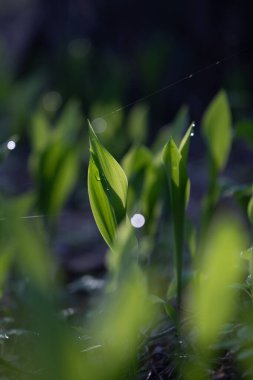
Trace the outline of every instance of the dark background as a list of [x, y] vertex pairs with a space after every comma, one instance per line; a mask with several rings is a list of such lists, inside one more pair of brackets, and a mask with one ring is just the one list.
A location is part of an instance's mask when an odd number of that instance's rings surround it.
[[[0, 9], [0, 31], [2, 51], [2, 63], [13, 78], [13, 83], [33, 75], [39, 77], [43, 91], [57, 90], [65, 100], [73, 96], [80, 98], [85, 113], [89, 114], [90, 107], [95, 101], [110, 102], [121, 106], [130, 103], [159, 89], [213, 64], [193, 77], [145, 100], [151, 108], [151, 130], [156, 129], [170, 120], [183, 103], [189, 104], [192, 118], [199, 119], [208, 103], [218, 90], [223, 87], [227, 90], [235, 118], [243, 116], [247, 117], [252, 115], [253, 57], [252, 1], [184, 0], [172, 1], [160, 0], [152, 1], [80, 0], [1, 0]], [[217, 60], [222, 62], [215, 66]]]

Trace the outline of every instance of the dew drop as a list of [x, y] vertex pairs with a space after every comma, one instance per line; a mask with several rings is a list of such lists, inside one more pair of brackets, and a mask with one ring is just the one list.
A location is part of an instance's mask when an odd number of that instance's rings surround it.
[[131, 223], [134, 228], [139, 228], [143, 227], [145, 223], [145, 219], [143, 215], [141, 214], [134, 214], [131, 219]]
[[101, 181], [101, 179], [98, 173], [95, 177], [97, 181]]
[[[195, 134], [193, 128], [190, 134], [191, 137], [195, 136], [193, 135]], [[195, 124], [194, 120], [191, 124], [191, 127], [194, 128], [195, 128]]]

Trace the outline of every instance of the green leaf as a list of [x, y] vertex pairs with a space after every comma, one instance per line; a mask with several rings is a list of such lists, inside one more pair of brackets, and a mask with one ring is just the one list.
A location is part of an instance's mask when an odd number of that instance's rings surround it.
[[231, 146], [232, 141], [231, 118], [231, 113], [226, 93], [224, 91], [220, 91], [213, 100], [206, 111], [202, 120], [203, 134], [206, 140], [211, 158], [216, 170], [220, 171], [224, 168], [227, 162]]
[[189, 192], [190, 186], [186, 168], [186, 164], [189, 146], [189, 141], [193, 126], [191, 125], [187, 131], [180, 145], [180, 148], [177, 147], [173, 139], [171, 137], [163, 151], [163, 160], [169, 177], [172, 211], [174, 230], [175, 254], [177, 281], [177, 288], [178, 300], [180, 300], [181, 294], [182, 261], [184, 236], [185, 212], [189, 197]]
[[[125, 378], [125, 373], [130, 374], [127, 378], [132, 379], [136, 378], [135, 374], [130, 372], [135, 372], [135, 363], [140, 342], [139, 340], [140, 330], [155, 323], [155, 309], [153, 304], [149, 301], [145, 278], [139, 268], [135, 268], [128, 273], [127, 278], [122, 281], [116, 292], [112, 292], [105, 300], [105, 306], [101, 313], [101, 307], [95, 315], [89, 330], [89, 334], [94, 338], [96, 342], [102, 342], [103, 348], [100, 356], [98, 356], [99, 361], [95, 360], [88, 360], [84, 356], [83, 360], [86, 360], [85, 373], [89, 375], [84, 377], [91, 379], [113, 380]], [[102, 362], [102, 366], [97, 364]]]
[[49, 215], [49, 220], [54, 221], [57, 215], [64, 204], [75, 184], [78, 174], [80, 151], [80, 146], [78, 138], [80, 112], [77, 103], [69, 102], [60, 117], [56, 122], [57, 127], [52, 128], [49, 120], [45, 113], [41, 110], [37, 111], [34, 118], [31, 133], [32, 152], [29, 161], [30, 166], [36, 181], [37, 191], [37, 203], [40, 210], [45, 214]]
[[220, 332], [225, 323], [231, 320], [234, 307], [235, 293], [231, 285], [239, 282], [242, 274], [242, 262], [240, 258], [240, 252], [245, 245], [245, 235], [242, 227], [238, 222], [236, 218], [232, 218], [230, 214], [216, 219], [209, 231], [203, 249], [203, 259], [201, 264], [200, 273], [203, 275], [199, 277], [200, 281], [196, 283], [195, 294], [194, 308], [193, 312], [196, 317], [196, 326], [199, 332], [197, 338], [200, 348], [208, 349], [209, 346], [216, 343]]
[[190, 144], [190, 139], [193, 129], [195, 125], [195, 123], [192, 123], [186, 132], [181, 141], [179, 148], [179, 150], [181, 154], [184, 164], [186, 165], [188, 160], [188, 156]]
[[38, 166], [36, 172], [35, 171], [38, 190], [38, 200], [40, 208], [44, 213], [48, 214], [54, 218], [64, 204], [74, 185], [77, 178], [78, 170], [79, 154], [78, 147], [68, 143], [69, 142], [63, 141], [56, 141], [46, 147], [46, 148], [38, 158]]
[[99, 171], [95, 162], [91, 157], [89, 164], [88, 173], [88, 191], [90, 203], [94, 218], [101, 234], [110, 248], [112, 246], [114, 239], [117, 225], [113, 210], [111, 207], [110, 202], [107, 196], [106, 191], [101, 181]]
[[162, 202], [162, 193], [167, 184], [166, 174], [162, 165], [161, 160], [157, 161], [156, 156], [148, 167], [145, 173], [145, 177], [142, 190], [142, 194], [141, 198], [140, 207], [146, 219], [145, 230], [151, 237], [159, 227], [157, 220], [159, 214], [161, 210]]
[[[7, 271], [9, 263], [8, 258], [3, 256], [8, 252], [9, 260], [14, 259], [17, 263], [20, 271], [31, 280], [34, 285], [41, 289], [48, 291], [52, 284], [52, 274], [55, 270], [55, 269], [48, 252], [46, 240], [43, 234], [43, 230], [39, 221], [35, 220], [31, 224], [24, 216], [28, 210], [24, 211], [29, 205], [29, 197], [22, 197], [9, 202], [6, 199], [0, 198], [0, 205], [4, 215], [4, 238], [5, 244], [2, 243], [1, 250], [4, 255], [1, 255], [1, 264], [5, 265]], [[1, 271], [1, 275], [5, 274]]]
[[33, 118], [33, 125], [31, 129], [30, 128], [30, 132], [32, 147], [34, 154], [38, 154], [42, 152], [48, 144], [50, 137], [50, 128], [49, 121], [47, 117], [45, 112], [42, 110], [38, 110], [35, 114]]
[[116, 160], [111, 155], [102, 145], [98, 139], [90, 124], [90, 151], [91, 155], [89, 164], [88, 175], [88, 188], [89, 198], [93, 214], [98, 228], [109, 247], [112, 247], [118, 225], [119, 225], [126, 215], [126, 209], [127, 189], [128, 185], [126, 176], [123, 170]]
[[82, 118], [81, 113], [80, 106], [79, 102], [73, 99], [67, 103], [62, 112], [58, 120], [57, 119], [56, 129], [54, 130], [56, 137], [62, 138], [63, 137], [70, 139], [75, 139], [82, 125]]

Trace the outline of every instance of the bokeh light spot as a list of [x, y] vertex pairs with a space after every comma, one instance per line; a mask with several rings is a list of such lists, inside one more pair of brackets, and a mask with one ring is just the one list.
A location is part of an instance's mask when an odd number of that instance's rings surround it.
[[145, 222], [145, 217], [141, 214], [134, 214], [131, 219], [131, 223], [133, 227], [138, 228], [142, 228], [144, 226]]

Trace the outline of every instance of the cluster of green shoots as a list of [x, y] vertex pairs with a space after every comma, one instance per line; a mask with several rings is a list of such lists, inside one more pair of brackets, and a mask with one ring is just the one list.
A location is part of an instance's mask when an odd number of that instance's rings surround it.
[[[219, 344], [224, 329], [233, 319], [238, 311], [236, 307], [239, 286], [245, 274], [245, 266], [241, 256], [249, 260], [249, 271], [251, 275], [252, 249], [245, 250], [248, 244], [247, 229], [238, 216], [228, 211], [216, 212], [222, 195], [222, 188], [219, 182], [219, 175], [225, 167], [229, 156], [233, 137], [231, 114], [226, 94], [222, 90], [212, 102], [206, 112], [201, 123], [203, 135], [207, 145], [208, 153], [209, 178], [207, 192], [202, 201], [201, 224], [198, 230], [185, 213], [190, 199], [190, 180], [187, 172], [188, 156], [191, 139], [194, 134], [195, 123], [192, 123], [177, 145], [172, 136], [158, 152], [151, 152], [145, 147], [137, 144], [125, 157], [121, 166], [102, 145], [90, 124], [90, 150], [91, 154], [88, 173], [88, 188], [90, 203], [96, 223], [110, 250], [108, 261], [114, 287], [120, 287], [121, 280], [130, 281], [132, 271], [138, 271], [141, 278], [145, 270], [139, 259], [142, 243], [141, 238], [135, 235], [135, 227], [139, 227], [146, 223], [146, 231], [155, 238], [156, 226], [151, 224], [159, 223], [155, 217], [157, 203], [161, 201], [162, 192], [168, 192], [170, 201], [170, 215], [173, 232], [167, 236], [173, 240], [173, 249], [166, 253], [173, 256], [174, 277], [169, 279], [166, 299], [155, 298], [157, 302], [162, 304], [181, 337], [188, 336], [190, 348], [188, 354], [191, 359], [184, 367], [183, 376], [187, 379], [204, 379], [215, 352], [212, 348]], [[252, 206], [251, 185], [248, 189], [248, 217], [252, 224]], [[191, 247], [191, 263], [184, 269], [184, 256], [187, 252], [187, 245]], [[190, 280], [184, 282], [184, 272], [190, 268]], [[162, 180], [161, 170], [166, 173], [167, 183]], [[144, 215], [138, 214], [131, 215], [136, 210], [144, 210]], [[135, 224], [133, 219], [138, 216], [142, 225]], [[182, 327], [187, 319], [191, 327]], [[138, 202], [132, 197], [140, 192]], [[170, 291], [172, 282], [175, 292]], [[124, 167], [130, 179], [129, 184]], [[252, 289], [248, 292], [252, 299]], [[152, 191], [153, 186], [158, 191]]]
[[[51, 128], [51, 120], [40, 108], [34, 116], [30, 137], [32, 142], [29, 166], [34, 179], [35, 190], [7, 201], [3, 195], [0, 199], [2, 215], [0, 229], [0, 285], [3, 297], [13, 281], [22, 278], [21, 285], [16, 292], [17, 306], [13, 306], [16, 322], [21, 323], [20, 338], [11, 327], [10, 312], [2, 311], [0, 339], [2, 350], [0, 361], [0, 377], [8, 379], [115, 380], [140, 378], [141, 354], [157, 325], [165, 319], [175, 332], [175, 336], [165, 335], [169, 348], [171, 339], [178, 339], [177, 371], [179, 378], [200, 380], [208, 378], [221, 352], [232, 352], [239, 367], [248, 380], [253, 378], [252, 352], [253, 336], [252, 308], [253, 292], [253, 258], [248, 231], [252, 231], [253, 217], [252, 183], [242, 186], [228, 186], [221, 182], [221, 175], [226, 166], [235, 134], [252, 142], [252, 123], [245, 120], [232, 129], [231, 113], [226, 93], [222, 90], [208, 106], [199, 127], [188, 123], [186, 107], [181, 109], [172, 125], [159, 133], [154, 143], [148, 148], [144, 145], [147, 110], [144, 105], [137, 106], [129, 113], [127, 133], [118, 129], [120, 112], [113, 115], [112, 126], [103, 132], [96, 122], [89, 124], [90, 157], [88, 167], [88, 197], [96, 224], [108, 247], [107, 261], [108, 275], [101, 301], [74, 324], [66, 322], [59, 310], [59, 282], [56, 278], [56, 264], [50, 252], [59, 214], [78, 178], [83, 177], [79, 165], [88, 157], [88, 138], [86, 134], [86, 151], [83, 157], [82, 123], [77, 103], [69, 103]], [[201, 201], [201, 216], [197, 227], [186, 211], [191, 198], [191, 184], [188, 172], [190, 144], [201, 129], [207, 149], [207, 190]], [[229, 213], [221, 207], [226, 196], [237, 200], [240, 207]], [[39, 218], [25, 219], [32, 211], [45, 216], [45, 224]], [[164, 260], [156, 273], [152, 267], [157, 257]], [[120, 164], [114, 157], [126, 152]], [[123, 147], [123, 152], [117, 152], [117, 144]], [[162, 276], [162, 287], [156, 286]], [[5, 148], [1, 147], [1, 153], [6, 154]]]

